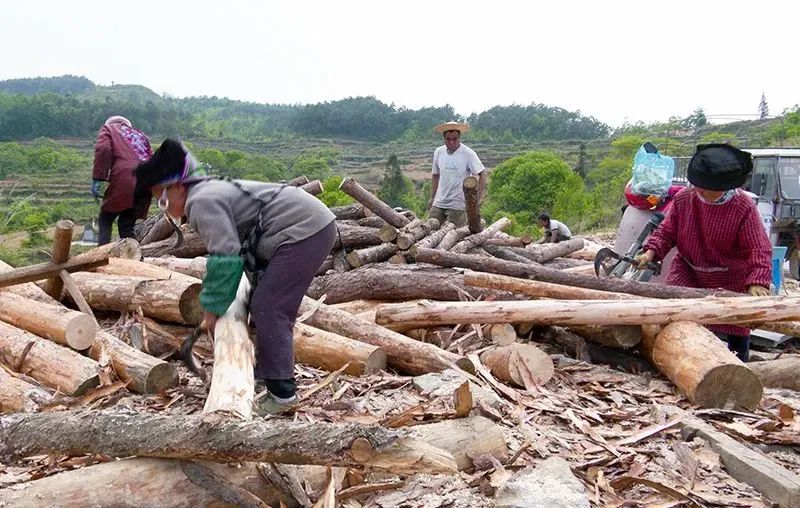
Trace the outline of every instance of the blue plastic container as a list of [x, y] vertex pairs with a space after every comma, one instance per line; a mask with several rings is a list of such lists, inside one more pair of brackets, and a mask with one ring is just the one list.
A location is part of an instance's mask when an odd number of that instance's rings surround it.
[[783, 285], [784, 261], [788, 248], [783, 246], [773, 246], [772, 251], [772, 294], [777, 296], [781, 292]]

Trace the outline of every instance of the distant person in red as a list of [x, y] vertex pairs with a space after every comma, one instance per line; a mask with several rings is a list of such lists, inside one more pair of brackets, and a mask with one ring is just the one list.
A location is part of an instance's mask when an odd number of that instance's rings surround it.
[[99, 131], [96, 142], [91, 191], [95, 198], [100, 198], [100, 181], [108, 181], [108, 186], [104, 194], [99, 219], [98, 245], [110, 243], [113, 221], [118, 218], [118, 229], [120, 238], [134, 237], [133, 227], [137, 218], [146, 218], [147, 208], [134, 207], [134, 190], [136, 181], [134, 172], [139, 163], [149, 160], [153, 153], [148, 137], [141, 131], [133, 127], [129, 120], [121, 116], [109, 117]]
[[[644, 253], [636, 257], [641, 267], [653, 260], [662, 260], [672, 247], [677, 247], [677, 252], [665, 282], [670, 285], [712, 289], [720, 288], [756, 296], [768, 296], [771, 277], [771, 264], [772, 248], [753, 200], [740, 189], [753, 167], [751, 155], [727, 144], [699, 145], [689, 164], [687, 177], [691, 185], [677, 194], [664, 221], [650, 236], [644, 244]], [[743, 361], [747, 361], [749, 354], [750, 329], [729, 325], [714, 325], [707, 327], [728, 343], [728, 347]]]

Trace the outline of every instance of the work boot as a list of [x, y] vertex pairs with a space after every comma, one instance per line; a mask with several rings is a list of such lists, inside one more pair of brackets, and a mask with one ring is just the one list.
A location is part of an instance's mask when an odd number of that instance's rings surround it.
[[[266, 384], [263, 380], [256, 380], [255, 388], [255, 392], [257, 399], [254, 404], [256, 415], [263, 416], [274, 414], [279, 414], [290, 411], [300, 402], [298, 398], [295, 394], [288, 398], [279, 398], [269, 391]], [[259, 394], [262, 397], [258, 398]]]

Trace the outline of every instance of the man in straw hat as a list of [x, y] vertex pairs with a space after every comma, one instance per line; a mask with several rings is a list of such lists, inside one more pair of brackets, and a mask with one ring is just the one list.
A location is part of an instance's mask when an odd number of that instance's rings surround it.
[[436, 218], [442, 223], [449, 221], [460, 227], [465, 226], [467, 221], [465, 200], [463, 192], [463, 181], [468, 176], [476, 174], [479, 178], [478, 199], [479, 203], [484, 197], [487, 178], [485, 168], [475, 152], [460, 141], [461, 134], [468, 132], [470, 128], [468, 124], [450, 121], [436, 126], [434, 130], [443, 135], [445, 145], [436, 148], [433, 157], [432, 172], [431, 198], [428, 204], [429, 217]]
[[[713, 289], [721, 288], [754, 296], [768, 296], [771, 277], [771, 246], [755, 204], [740, 188], [753, 168], [751, 154], [726, 144], [699, 145], [688, 166], [687, 177], [691, 185], [678, 193], [673, 200], [672, 207], [663, 223], [651, 235], [643, 246], [644, 252], [636, 257], [641, 268], [651, 261], [663, 259], [674, 246], [678, 250], [665, 281], [671, 285]], [[731, 325], [716, 325], [707, 327], [727, 343], [729, 347], [743, 362], [748, 360], [750, 332], [748, 328]]]

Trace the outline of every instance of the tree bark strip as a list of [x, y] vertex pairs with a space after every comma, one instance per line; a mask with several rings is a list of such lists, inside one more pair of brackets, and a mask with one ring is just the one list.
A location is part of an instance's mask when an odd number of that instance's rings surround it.
[[339, 189], [346, 193], [362, 204], [395, 228], [401, 228], [410, 222], [407, 218], [394, 210], [371, 193], [358, 184], [353, 178], [345, 178], [340, 185]]
[[98, 329], [98, 325], [93, 317], [55, 304], [48, 304], [28, 299], [3, 290], [0, 294], [0, 320], [62, 345], [78, 350], [83, 350], [89, 347], [94, 342]]
[[473, 176], [467, 176], [464, 180], [462, 185], [465, 201], [465, 206], [468, 222], [468, 227], [471, 234], [479, 233], [482, 229], [480, 213], [480, 207], [478, 194], [479, 186], [479, 179]]
[[659, 300], [655, 299], [624, 301], [569, 300], [445, 302], [426, 302], [422, 304], [383, 304], [376, 308], [376, 323], [383, 325], [413, 327], [422, 327], [441, 324], [500, 323], [531, 323], [543, 325], [624, 325], [665, 324], [676, 321], [689, 321], [701, 324], [723, 324], [749, 322], [792, 320], [800, 319], [800, 297], [744, 297], [673, 300]]
[[[65, 263], [69, 258], [71, 246], [74, 223], [68, 220], [60, 220], [56, 223], [51, 256], [51, 261], [56, 264]], [[60, 299], [61, 292], [63, 288], [63, 282], [58, 274], [46, 280], [43, 289], [47, 294], [56, 299]]]
[[498, 220], [479, 233], [468, 236], [449, 250], [454, 253], [465, 253], [471, 249], [480, 246], [489, 238], [493, 236], [499, 231], [511, 225], [510, 219], [503, 217]]
[[800, 358], [795, 357], [791, 358], [779, 358], [774, 360], [755, 362], [750, 362], [746, 364], [758, 377], [764, 387], [769, 388], [782, 388], [800, 391]]
[[445, 370], [455, 364], [466, 370], [471, 370], [471, 362], [465, 358], [432, 345], [419, 342], [401, 334], [355, 317], [349, 313], [324, 304], [320, 304], [305, 296], [298, 313], [302, 316], [313, 309], [317, 309], [305, 322], [310, 325], [379, 347], [385, 351], [389, 366], [403, 372], [415, 375]]
[[385, 369], [387, 364], [386, 353], [378, 347], [301, 323], [296, 323], [294, 330], [294, 340], [295, 358], [297, 362], [304, 363], [332, 372], [350, 363], [344, 372], [350, 375], [357, 376], [374, 373]]
[[753, 410], [760, 402], [763, 391], [762, 385], [755, 373], [746, 366], [727, 348], [726, 344], [705, 328], [696, 323], [685, 321], [677, 321], [669, 324], [661, 330], [653, 326], [644, 327], [640, 351], [667, 377], [695, 404], [705, 407], [724, 407], [729, 400], [737, 406]]
[[572, 239], [556, 243], [532, 244], [524, 248], [533, 254], [533, 260], [539, 263], [543, 263], [549, 260], [564, 256], [580, 250], [584, 247], [584, 243], [583, 239], [577, 238]]
[[395, 473], [448, 473], [456, 471], [456, 463], [450, 453], [409, 437], [404, 432], [350, 423], [298, 423], [282, 420], [243, 420], [196, 415], [128, 414], [99, 411], [70, 411], [66, 412], [29, 414], [19, 413], [0, 417], [0, 458], [3, 462], [42, 453], [68, 455], [96, 453], [118, 457], [133, 456], [207, 460], [217, 462], [265, 462], [351, 466], [356, 467], [368, 465], [389, 469]]
[[97, 335], [94, 343], [88, 351], [89, 357], [99, 361], [104, 352], [109, 355], [113, 369], [120, 379], [129, 383], [127, 389], [134, 392], [143, 394], [158, 393], [178, 385], [179, 378], [176, 366], [145, 353], [136, 349], [114, 336], [104, 331], [100, 331]]
[[43, 384], [72, 396], [79, 396], [98, 385], [100, 367], [97, 362], [85, 357], [70, 349], [60, 346], [17, 327], [0, 322], [0, 360], [7, 365], [18, 365], [28, 344], [32, 342], [33, 346], [28, 350], [21, 367], [21, 372]]
[[202, 321], [202, 309], [199, 303], [201, 284], [188, 282], [187, 280], [156, 280], [140, 277], [91, 273], [76, 273], [73, 277], [79, 289], [91, 306], [96, 310], [119, 311], [135, 311], [139, 306], [145, 316], [168, 321], [196, 325]]
[[463, 275], [455, 271], [433, 267], [426, 268], [419, 265], [392, 265], [384, 263], [364, 267], [344, 273], [336, 273], [315, 277], [306, 294], [316, 300], [326, 295], [326, 303], [333, 304], [362, 299], [373, 299], [389, 301], [403, 301], [419, 299], [458, 301], [466, 295], [475, 298], [479, 297], [506, 300], [519, 298], [510, 293], [465, 285]]

